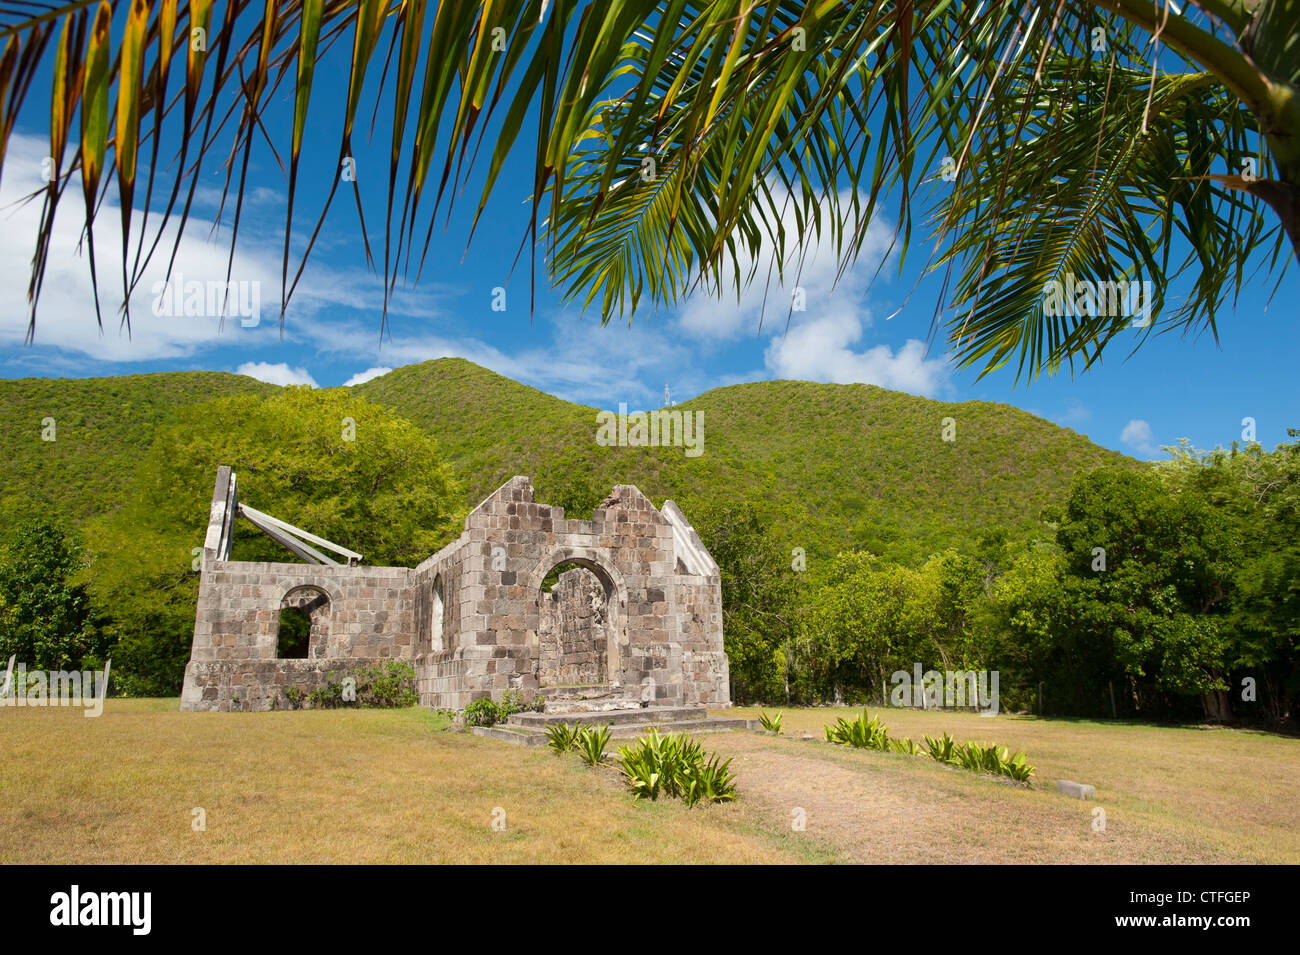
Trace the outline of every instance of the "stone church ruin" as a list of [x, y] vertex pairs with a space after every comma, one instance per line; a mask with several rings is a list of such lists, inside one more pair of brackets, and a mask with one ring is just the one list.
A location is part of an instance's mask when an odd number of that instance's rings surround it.
[[[460, 710], [473, 700], [513, 692], [550, 712], [729, 707], [728, 660], [723, 650], [720, 571], [690, 523], [672, 500], [657, 509], [634, 485], [617, 485], [589, 519], [568, 518], [562, 508], [536, 503], [529, 477], [514, 477], [468, 514], [461, 536], [415, 568], [366, 566], [362, 556], [239, 502], [235, 472], [219, 468], [204, 545], [192, 653], [185, 671], [182, 710], [270, 709], [292, 687], [307, 693], [367, 665], [390, 660], [406, 661], [415, 669], [420, 705]], [[242, 516], [305, 563], [248, 562], [231, 559], [232, 525]]]

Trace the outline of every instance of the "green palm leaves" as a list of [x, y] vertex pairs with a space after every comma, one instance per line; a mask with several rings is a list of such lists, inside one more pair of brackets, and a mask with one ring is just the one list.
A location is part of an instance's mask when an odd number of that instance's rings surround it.
[[[796, 273], [812, 242], [830, 242], [844, 270], [853, 264], [882, 203], [897, 201], [897, 249], [912, 248], [916, 197], [927, 180], [938, 190], [930, 225], [940, 244], [929, 264], [947, 270], [955, 314], [945, 328], [960, 361], [988, 370], [1013, 362], [1027, 376], [1095, 359], [1126, 325], [1112, 315], [1053, 316], [1042, 309], [1042, 285], [1065, 273], [1090, 281], [1150, 281], [1161, 306], [1172, 278], [1187, 273], [1193, 290], [1160, 324], [1213, 329], [1217, 310], [1242, 284], [1253, 249], [1273, 237], [1275, 259], [1300, 241], [1300, 96], [1291, 56], [1300, 37], [1295, 0], [1244, 8], [1233, 2], [1201, 3], [1167, 18], [1148, 0], [1064, 0], [1027, 4], [957, 0], [663, 0], [632, 3], [582, 0], [348, 0], [211, 0], [41, 0], [0, 4], [0, 156], [38, 66], [52, 59], [51, 143], [54, 162], [29, 288], [34, 322], [59, 193], [80, 169], [87, 235], [112, 180], [121, 205], [124, 306], [169, 227], [175, 229], [168, 271], [189, 218], [199, 175], [225, 166], [221, 210], [232, 197], [231, 258], [238, 235], [251, 152], [262, 141], [280, 163], [276, 125], [263, 122], [271, 103], [289, 102], [287, 208], [281, 273], [283, 315], [341, 182], [351, 183], [368, 261], [378, 270], [357, 179], [352, 134], [372, 95], [393, 110], [382, 240], [385, 305], [398, 280], [420, 277], [436, 220], [474, 183], [476, 226], [513, 151], [531, 153], [523, 242], [542, 246], [550, 281], [606, 321], [650, 304], [673, 304], [700, 287], [712, 293]], [[339, 162], [298, 264], [289, 272], [308, 117], [328, 111], [339, 121]], [[322, 106], [317, 69], [333, 48], [349, 61], [345, 96]], [[155, 169], [171, 169], [176, 180], [161, 214], [150, 217]], [[180, 89], [169, 88], [170, 63], [185, 49], [185, 80]], [[67, 164], [68, 130], [80, 110], [76, 159]], [[134, 217], [138, 178], [144, 178], [144, 216]]]
[[[1138, 283], [1154, 300], [1147, 303], [1165, 328], [1215, 327], [1216, 311], [1244, 279], [1250, 251], [1270, 237], [1279, 242], [1286, 238], [1256, 201], [1201, 180], [1195, 173], [1229, 157], [1254, 158], [1259, 145], [1258, 126], [1207, 72], [1152, 76], [1149, 70], [1120, 67], [1113, 57], [1094, 60], [1048, 59], [1038, 79], [1025, 75], [1009, 85], [1000, 108], [1020, 117], [1015, 127], [996, 122], [981, 128], [971, 148], [971, 169], [948, 186], [935, 217], [937, 231], [951, 239], [940, 261], [955, 269], [954, 317], [948, 327], [960, 362], [990, 370], [1011, 361], [1021, 374], [1052, 372], [1079, 359], [1085, 368], [1098, 358], [1108, 342], [1139, 323], [1131, 308], [1093, 307], [1054, 309], [1043, 289], [1050, 283]], [[1175, 310], [1164, 310], [1169, 282], [1184, 271], [1192, 277], [1192, 291]]]

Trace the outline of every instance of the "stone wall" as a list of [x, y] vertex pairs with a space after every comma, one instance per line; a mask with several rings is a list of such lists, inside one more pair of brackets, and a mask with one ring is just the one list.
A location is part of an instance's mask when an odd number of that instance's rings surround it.
[[[499, 698], [510, 690], [529, 700], [553, 671], [558, 679], [615, 685], [632, 701], [646, 695], [658, 704], [730, 706], [726, 655], [723, 651], [719, 571], [691, 526], [671, 501], [658, 510], [636, 487], [619, 484], [589, 519], [569, 519], [562, 508], [536, 503], [528, 477], [514, 477], [468, 514], [461, 536], [415, 568], [252, 563], [227, 560], [232, 493], [226, 494], [219, 476], [205, 547], [192, 654], [182, 697], [182, 709], [259, 708], [291, 685], [311, 689], [332, 674], [373, 660], [406, 659], [415, 666], [421, 705], [459, 709], [479, 697]], [[560, 642], [569, 649], [552, 668], [543, 651], [552, 611], [541, 588], [550, 569], [569, 561], [591, 571], [604, 594], [602, 647], [581, 634], [585, 624], [574, 606], [574, 628]], [[305, 660], [276, 659], [279, 607], [308, 600], [304, 587], [316, 588], [330, 599]], [[435, 591], [442, 594], [442, 650], [434, 649]], [[555, 600], [579, 599], [562, 588]], [[579, 649], [586, 638], [591, 652]]]
[[[324, 673], [354, 669], [367, 662], [389, 659], [413, 659], [413, 599], [408, 568], [356, 567], [228, 561], [205, 558], [201, 575], [193, 643], [182, 694], [182, 709], [217, 710], [248, 708], [250, 699], [262, 701], [267, 709], [273, 698], [291, 685], [310, 691], [325, 681]], [[307, 660], [277, 660], [277, 640], [280, 609], [314, 599], [304, 588], [324, 593], [329, 606], [316, 611], [324, 617], [319, 629], [314, 619]]]

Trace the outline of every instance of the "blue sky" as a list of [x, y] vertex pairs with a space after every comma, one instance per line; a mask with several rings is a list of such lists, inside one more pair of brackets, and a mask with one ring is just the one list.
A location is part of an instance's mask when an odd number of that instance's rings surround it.
[[[367, 270], [352, 196], [341, 188], [281, 331], [276, 325], [287, 179], [263, 143], [255, 150], [233, 279], [260, 283], [261, 318], [253, 328], [229, 317], [221, 329], [215, 316], [152, 315], [151, 284], [162, 277], [162, 256], [132, 298], [133, 333], [129, 339], [113, 317], [121, 301], [118, 211], [111, 193], [96, 229], [105, 330], [97, 329], [85, 259], [76, 248], [79, 183], [66, 192], [33, 345], [25, 345], [27, 272], [39, 208], [14, 206], [14, 200], [41, 185], [40, 164], [46, 153], [39, 78], [9, 146], [0, 193], [0, 377], [76, 377], [193, 369], [240, 372], [280, 383], [347, 384], [411, 362], [458, 355], [565, 399], [601, 407], [658, 407], [666, 383], [676, 401], [732, 383], [780, 378], [873, 384], [951, 401], [974, 399], [1010, 403], [1077, 431], [1102, 445], [1145, 458], [1164, 456], [1159, 447], [1187, 437], [1198, 448], [1226, 445], [1242, 437], [1242, 418], [1254, 418], [1259, 440], [1271, 448], [1300, 423], [1300, 398], [1293, 383], [1300, 356], [1300, 273], [1293, 267], [1270, 306], [1271, 282], [1260, 280], [1220, 315], [1219, 337], [1155, 335], [1131, 358], [1127, 341], [1113, 343], [1104, 364], [1086, 373], [1016, 384], [1009, 369], [980, 380], [949, 362], [941, 338], [925, 346], [941, 290], [939, 276], [917, 278], [929, 243], [917, 241], [902, 278], [891, 264], [872, 282], [890, 235], [886, 223], [875, 224], [863, 257], [832, 291], [833, 260], [815, 252], [801, 279], [809, 306], [784, 326], [789, 289], [773, 289], [767, 320], [759, 327], [762, 289], [747, 289], [720, 302], [699, 295], [676, 309], [641, 309], [631, 320], [605, 326], [560, 304], [558, 293], [547, 288], [539, 252], [536, 309], [530, 312], [527, 252], [510, 275], [527, 216], [532, 171], [521, 155], [509, 163], [468, 252], [464, 243], [478, 190], [471, 184], [444, 229], [441, 212], [418, 286], [399, 290], [390, 311], [388, 337], [380, 342], [381, 280]], [[339, 67], [314, 92], [295, 216], [294, 246], [299, 256], [334, 174], [346, 66]], [[223, 176], [212, 165], [204, 176], [173, 279], [199, 282], [224, 278], [229, 226], [212, 231]], [[372, 143], [355, 136], [356, 167], [373, 243], [380, 255], [389, 130], [381, 118]], [[290, 84], [277, 92], [267, 124], [287, 154]], [[504, 311], [492, 308], [499, 287], [506, 288]]]

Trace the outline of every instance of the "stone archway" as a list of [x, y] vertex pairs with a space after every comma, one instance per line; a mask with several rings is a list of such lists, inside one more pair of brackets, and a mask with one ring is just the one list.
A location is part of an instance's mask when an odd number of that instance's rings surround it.
[[[618, 573], [594, 557], [566, 551], [554, 552], [543, 560], [531, 576], [530, 584], [534, 605], [528, 642], [539, 688], [616, 685], [620, 683], [621, 646], [626, 642], [626, 589]], [[564, 568], [558, 580], [549, 587], [543, 585], [556, 567]]]
[[285, 610], [293, 610], [306, 615], [310, 620], [308, 644], [303, 658], [318, 659], [327, 656], [330, 625], [330, 596], [321, 588], [309, 585], [292, 588], [282, 599], [279, 612], [282, 618]]

